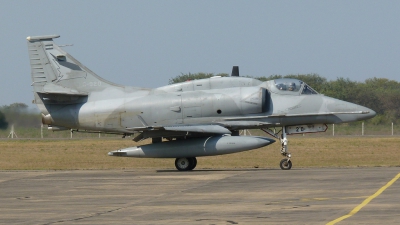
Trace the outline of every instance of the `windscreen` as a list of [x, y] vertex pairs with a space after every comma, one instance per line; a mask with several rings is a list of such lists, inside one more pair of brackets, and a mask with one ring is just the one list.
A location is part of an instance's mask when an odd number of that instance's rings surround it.
[[318, 94], [316, 91], [306, 84], [304, 82], [304, 87], [301, 94], [305, 95]]

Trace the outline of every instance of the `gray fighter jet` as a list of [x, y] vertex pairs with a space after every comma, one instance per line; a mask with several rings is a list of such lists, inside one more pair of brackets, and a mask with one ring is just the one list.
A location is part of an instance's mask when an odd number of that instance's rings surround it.
[[[163, 158], [176, 158], [175, 163], [176, 168], [182, 171], [193, 170], [197, 163], [196, 157], [226, 154], [255, 149], [274, 143], [275, 139], [258, 136], [240, 136], [239, 131], [245, 129], [260, 129], [281, 142], [281, 153], [285, 158], [279, 163], [282, 169], [292, 168], [291, 155], [288, 151], [288, 142], [287, 135], [327, 131], [327, 124], [345, 123], [373, 118], [376, 113], [369, 108], [325, 96], [317, 92], [304, 82], [294, 79], [280, 79], [263, 82], [250, 78], [240, 77], [238, 67], [233, 68], [231, 77], [216, 77], [174, 84], [152, 89], [118, 85], [101, 78], [54, 43], [53, 39], [58, 38], [59, 34], [46, 36], [32, 36], [27, 39], [34, 93], [34, 100], [42, 114], [42, 123], [47, 124], [50, 130], [71, 130], [71, 132], [95, 132], [120, 134], [124, 137], [136, 134], [133, 140], [138, 141], [151, 138], [153, 143], [109, 152], [110, 156]], [[270, 129], [276, 127], [282, 128], [276, 133]]]

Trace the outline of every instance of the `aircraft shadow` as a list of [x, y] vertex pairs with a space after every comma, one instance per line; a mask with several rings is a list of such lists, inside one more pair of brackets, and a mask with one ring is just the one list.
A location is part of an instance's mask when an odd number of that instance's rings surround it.
[[238, 171], [269, 171], [282, 170], [279, 168], [250, 168], [246, 169], [196, 169], [189, 171], [179, 171], [175, 169], [156, 170], [156, 172], [160, 173], [167, 172], [186, 173], [205, 172], [219, 172]]

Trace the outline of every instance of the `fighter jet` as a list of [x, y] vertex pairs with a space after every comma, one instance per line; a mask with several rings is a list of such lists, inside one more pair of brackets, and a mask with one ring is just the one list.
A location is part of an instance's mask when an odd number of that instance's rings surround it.
[[[287, 170], [292, 168], [291, 155], [288, 150], [288, 135], [327, 131], [327, 124], [345, 123], [369, 119], [375, 116], [375, 112], [368, 108], [322, 95], [304, 82], [294, 79], [279, 79], [262, 82], [253, 78], [240, 77], [238, 67], [233, 67], [231, 77], [215, 77], [178, 83], [153, 89], [118, 85], [101, 78], [65, 51], [52, 40], [60, 35], [27, 36], [34, 100], [42, 114], [42, 123], [47, 124], [50, 130], [71, 130], [71, 132], [95, 132], [117, 134], [124, 136], [134, 136], [133, 140], [137, 142], [146, 139], [152, 139], [152, 144], [138, 146], [112, 151], [107, 154], [113, 156], [153, 158], [175, 158], [175, 165], [178, 170], [183, 171], [193, 170], [197, 164], [196, 157], [227, 154], [255, 149], [272, 144], [277, 138], [281, 145], [280, 152], [285, 158], [280, 161], [281, 169]], [[240, 136], [239, 131], [245, 129], [259, 129], [272, 137], [252, 136]], [[278, 127], [278, 132], [271, 130]]]

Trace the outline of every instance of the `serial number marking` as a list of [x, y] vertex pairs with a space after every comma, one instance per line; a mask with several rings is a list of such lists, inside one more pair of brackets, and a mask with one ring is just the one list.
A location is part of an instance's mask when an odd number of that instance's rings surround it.
[[305, 128], [303, 127], [296, 127], [296, 132], [302, 131], [301, 132], [305, 130]]
[[98, 81], [93, 81], [95, 82], [83, 82], [82, 85], [84, 87], [88, 87], [86, 86], [91, 87], [98, 87], [102, 85], [102, 82]]

